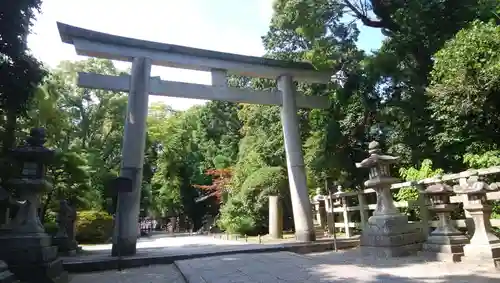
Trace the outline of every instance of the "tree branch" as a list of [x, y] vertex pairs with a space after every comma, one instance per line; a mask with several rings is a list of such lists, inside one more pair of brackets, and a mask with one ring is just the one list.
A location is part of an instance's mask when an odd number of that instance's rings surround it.
[[[359, 19], [364, 25], [369, 27], [385, 29], [387, 31], [395, 32], [399, 30], [399, 26], [391, 18], [391, 14], [389, 10], [387, 5], [381, 0], [370, 0], [373, 12], [379, 20], [370, 19], [367, 14], [366, 8], [363, 8], [363, 12], [357, 7], [352, 2], [348, 0], [343, 0], [344, 4], [354, 13], [355, 17]], [[364, 1], [366, 0], [359, 0]]]
[[361, 12], [354, 4], [347, 0], [343, 0], [344, 4], [352, 11], [359, 20], [361, 20], [364, 25], [375, 28], [386, 28], [383, 21], [379, 20], [373, 20], [368, 17], [366, 13]]

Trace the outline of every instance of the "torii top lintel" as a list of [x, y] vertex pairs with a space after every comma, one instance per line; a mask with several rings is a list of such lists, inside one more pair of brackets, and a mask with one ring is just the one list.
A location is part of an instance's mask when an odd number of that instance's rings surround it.
[[146, 57], [151, 59], [154, 65], [205, 71], [216, 69], [226, 70], [230, 74], [275, 79], [284, 75], [291, 75], [294, 80], [311, 83], [327, 83], [331, 80], [332, 72], [320, 72], [309, 62], [293, 62], [260, 57], [248, 56], [214, 51], [142, 40], [113, 35], [77, 27], [58, 22], [57, 25], [62, 41], [74, 45], [76, 50], [77, 54], [114, 60], [131, 61], [136, 57]]

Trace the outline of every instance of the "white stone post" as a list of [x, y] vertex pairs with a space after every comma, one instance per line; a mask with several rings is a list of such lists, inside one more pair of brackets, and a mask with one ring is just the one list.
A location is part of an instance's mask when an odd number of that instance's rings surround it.
[[293, 212], [296, 239], [300, 241], [315, 241], [315, 236], [312, 215], [306, 180], [305, 168], [300, 137], [297, 111], [295, 95], [295, 88], [291, 76], [282, 76], [278, 78], [278, 88], [282, 93], [282, 101], [281, 118], [283, 130], [287, 163], [288, 175]]
[[138, 235], [137, 226], [139, 216], [142, 175], [146, 135], [146, 124], [148, 108], [148, 99], [151, 64], [151, 59], [147, 58], [134, 58], [132, 65], [127, 111], [124, 130], [120, 176], [132, 179], [133, 185], [132, 192], [119, 192], [118, 195], [116, 219], [115, 223], [113, 240], [112, 255], [117, 255], [124, 256], [136, 254], [136, 244]]
[[269, 196], [269, 236], [274, 239], [281, 239], [283, 235], [283, 217], [281, 201], [279, 196]]

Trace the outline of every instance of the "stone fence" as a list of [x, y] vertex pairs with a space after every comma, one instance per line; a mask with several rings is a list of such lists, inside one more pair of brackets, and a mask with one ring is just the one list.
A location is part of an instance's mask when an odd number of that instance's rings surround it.
[[[402, 256], [417, 252], [442, 258], [450, 258], [454, 261], [474, 261], [479, 262], [492, 261], [496, 267], [500, 269], [500, 239], [495, 234], [494, 226], [500, 226], [500, 219], [491, 219], [492, 208], [491, 201], [500, 200], [500, 184], [497, 180], [500, 174], [500, 166], [481, 169], [471, 169], [463, 172], [436, 176], [417, 181], [398, 183], [398, 179], [390, 176], [390, 165], [397, 163], [399, 158], [382, 153], [378, 142], [372, 142], [369, 146], [370, 156], [356, 165], [359, 168], [369, 169], [369, 178], [364, 184], [367, 189], [354, 192], [337, 192], [326, 196], [318, 195], [313, 198], [316, 222], [332, 234], [337, 227], [343, 229], [347, 237], [351, 237], [353, 227], [361, 231], [360, 245], [364, 253], [380, 256]], [[395, 190], [404, 190], [410, 188], [414, 188], [418, 196], [416, 200], [409, 202], [394, 202], [392, 194]], [[399, 212], [404, 207], [416, 211], [414, 221], [410, 221], [408, 216]], [[451, 219], [456, 212], [463, 212], [464, 219]], [[338, 224], [336, 220], [338, 214], [343, 221]], [[359, 221], [351, 221], [355, 218]]]
[[[330, 198], [332, 198], [334, 207], [333, 212], [335, 221], [334, 226], [336, 230], [344, 233], [346, 237], [351, 237], [358, 234], [366, 224], [369, 217], [376, 208], [376, 198], [374, 189], [365, 189], [360, 191], [348, 192], [338, 192], [328, 196], [318, 195], [312, 202], [314, 219], [316, 223], [331, 231], [333, 226], [331, 222], [332, 210], [330, 204]], [[416, 188], [419, 192], [419, 199], [412, 201], [405, 201], [393, 202], [397, 208], [408, 208], [412, 210], [418, 209], [420, 221], [408, 221], [421, 230], [426, 235], [433, 229], [439, 226], [439, 220], [433, 220], [428, 208], [429, 201], [425, 195], [425, 186], [433, 183], [435, 178], [429, 178], [417, 182], [413, 181], [398, 183], [391, 185], [391, 191], [396, 191], [401, 189]], [[469, 235], [474, 231], [474, 225], [469, 213], [464, 210], [465, 219], [452, 219], [451, 221], [455, 227], [462, 229], [467, 229]], [[452, 182], [456, 182], [461, 178], [459, 174], [470, 173], [470, 171], [466, 171], [458, 174], [450, 174], [441, 176], [441, 181]], [[500, 172], [500, 166], [486, 169], [477, 170], [479, 175], [495, 174]], [[465, 195], [455, 195], [450, 197], [450, 203], [462, 203], [467, 200]], [[500, 200], [500, 191], [486, 193], [487, 200]], [[500, 228], [500, 219], [495, 219], [491, 218], [490, 222], [492, 226]]]

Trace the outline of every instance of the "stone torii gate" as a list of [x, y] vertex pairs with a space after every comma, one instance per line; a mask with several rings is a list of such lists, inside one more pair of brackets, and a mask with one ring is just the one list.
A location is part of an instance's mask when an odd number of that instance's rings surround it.
[[[311, 64], [303, 62], [290, 62], [258, 57], [246, 56], [128, 38], [84, 29], [57, 22], [62, 41], [74, 45], [76, 52], [80, 55], [132, 62], [131, 76], [113, 76], [85, 73], [80, 73], [78, 85], [82, 87], [128, 92], [128, 103], [123, 142], [120, 176], [131, 178], [133, 182], [133, 192], [118, 192], [117, 223], [123, 224], [120, 232], [115, 226], [112, 254], [131, 255], [136, 253], [137, 230], [136, 225], [139, 213], [140, 191], [144, 153], [148, 104], [148, 94], [198, 99], [219, 100], [241, 103], [280, 105], [290, 189], [297, 240], [310, 241], [315, 240], [312, 215], [306, 182], [306, 177], [298, 123], [297, 108], [328, 108], [329, 104], [327, 97], [304, 96], [295, 92], [294, 80], [310, 83], [328, 83], [331, 79], [332, 73], [317, 72]], [[212, 72], [212, 86], [168, 81], [150, 77], [151, 65], [171, 67]], [[261, 91], [227, 87], [227, 74], [276, 79], [278, 83], [278, 90], [270, 91]]]

